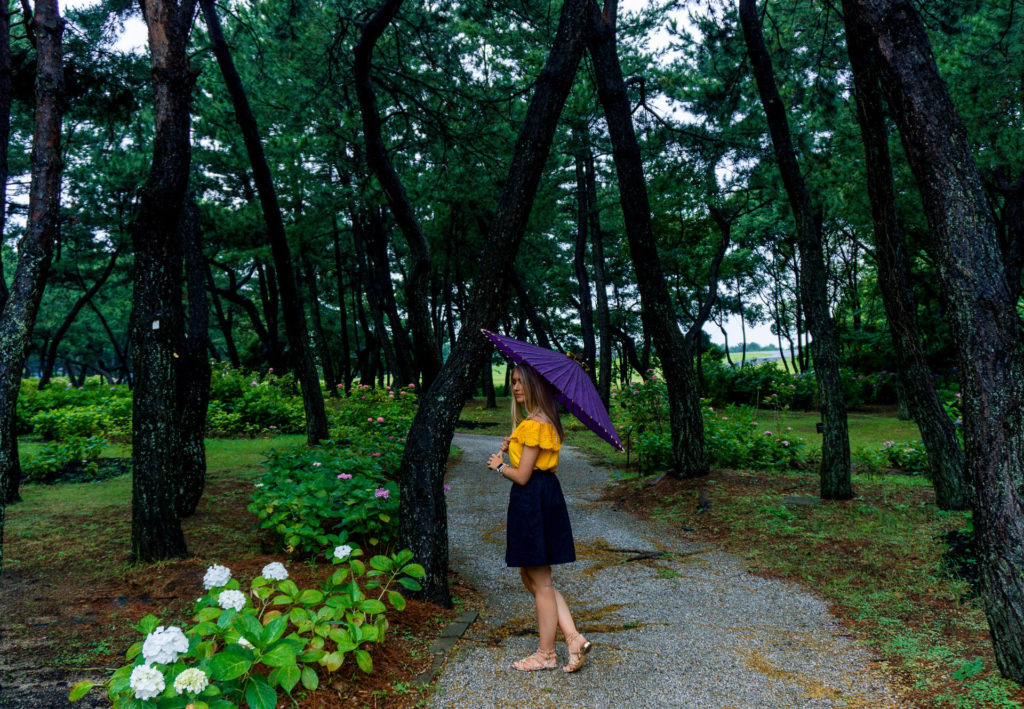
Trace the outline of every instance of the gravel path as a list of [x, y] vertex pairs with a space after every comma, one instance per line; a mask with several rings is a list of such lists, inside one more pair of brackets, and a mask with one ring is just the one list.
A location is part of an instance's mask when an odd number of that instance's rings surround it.
[[[868, 653], [849, 638], [821, 600], [793, 585], [746, 574], [740, 560], [664, 526], [613, 510], [599, 498], [611, 475], [568, 446], [562, 452], [559, 473], [573, 523], [578, 562], [554, 568], [554, 582], [566, 597], [579, 629], [595, 644], [584, 668], [574, 676], [555, 671], [520, 673], [511, 668], [512, 661], [535, 651], [537, 642], [533, 600], [521, 585], [517, 570], [504, 567], [505, 512], [509, 486], [484, 466], [488, 454], [498, 449], [499, 437], [458, 434], [453, 442], [465, 452], [449, 473], [448, 513], [452, 567], [485, 598], [479, 616], [456, 646], [436, 680], [439, 687], [430, 704], [437, 707], [702, 707], [898, 707], [897, 696]], [[567, 658], [561, 635], [556, 645], [561, 665]]]

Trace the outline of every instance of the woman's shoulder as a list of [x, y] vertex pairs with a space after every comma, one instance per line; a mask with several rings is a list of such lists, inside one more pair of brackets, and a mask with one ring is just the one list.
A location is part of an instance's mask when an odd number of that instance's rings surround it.
[[511, 438], [525, 446], [533, 446], [553, 450], [559, 450], [562, 445], [554, 425], [546, 419], [542, 421], [531, 417], [523, 420], [514, 431]]

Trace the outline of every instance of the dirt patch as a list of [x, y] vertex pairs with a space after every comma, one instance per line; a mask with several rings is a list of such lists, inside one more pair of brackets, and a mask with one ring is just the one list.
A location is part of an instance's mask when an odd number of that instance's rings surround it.
[[[266, 554], [267, 538], [261, 534], [247, 508], [251, 479], [212, 479], [196, 514], [184, 523], [191, 558], [142, 566], [128, 565], [129, 499], [116, 509], [104, 508], [101, 516], [76, 510], [72, 502], [58, 513], [33, 512], [32, 534], [9, 534], [4, 547], [9, 564], [0, 583], [0, 708], [11, 709], [75, 707], [87, 709], [110, 706], [98, 688], [73, 705], [66, 701], [71, 687], [82, 679], [103, 682], [124, 660], [124, 651], [141, 636], [131, 627], [150, 612], [169, 625], [187, 620], [195, 597], [201, 593], [204, 570], [212, 563], [224, 563], [245, 584], [270, 561], [284, 561], [299, 587], [318, 587], [331, 567], [284, 559], [281, 554]], [[321, 688], [303, 697], [300, 707], [410, 707], [422, 699], [422, 690], [412, 680], [431, 665], [430, 643], [459, 611], [409, 599], [404, 612], [388, 612], [390, 627], [384, 643], [364, 646], [371, 654], [375, 671], [366, 676], [349, 657], [337, 673], [321, 673]], [[452, 578], [452, 592], [460, 600], [473, 598], [473, 591]], [[28, 512], [9, 506], [8, 517]]]

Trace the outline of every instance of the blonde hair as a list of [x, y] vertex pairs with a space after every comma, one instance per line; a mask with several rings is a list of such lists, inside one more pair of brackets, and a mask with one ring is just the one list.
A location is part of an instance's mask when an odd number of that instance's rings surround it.
[[523, 408], [519, 406], [513, 394], [511, 398], [511, 414], [513, 430], [525, 419], [540, 413], [544, 414], [555, 427], [560, 442], [564, 440], [564, 436], [557, 405], [554, 395], [555, 391], [551, 384], [536, 372], [534, 368], [526, 364], [518, 364], [512, 369], [512, 374], [519, 373], [523, 388], [524, 396]]

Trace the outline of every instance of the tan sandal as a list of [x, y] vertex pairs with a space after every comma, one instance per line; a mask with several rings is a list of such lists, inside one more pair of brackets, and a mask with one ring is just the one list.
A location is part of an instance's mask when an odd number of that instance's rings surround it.
[[557, 657], [554, 649], [546, 650], [539, 649], [534, 654], [513, 663], [513, 667], [517, 670], [522, 671], [534, 671], [552, 669], [557, 668]]
[[[569, 661], [566, 665], [562, 667], [563, 672], [570, 673], [577, 671], [582, 667], [585, 661], [585, 657], [592, 647], [592, 643], [579, 633], [575, 633], [565, 640], [569, 651]], [[573, 644], [579, 642], [574, 652]]]

